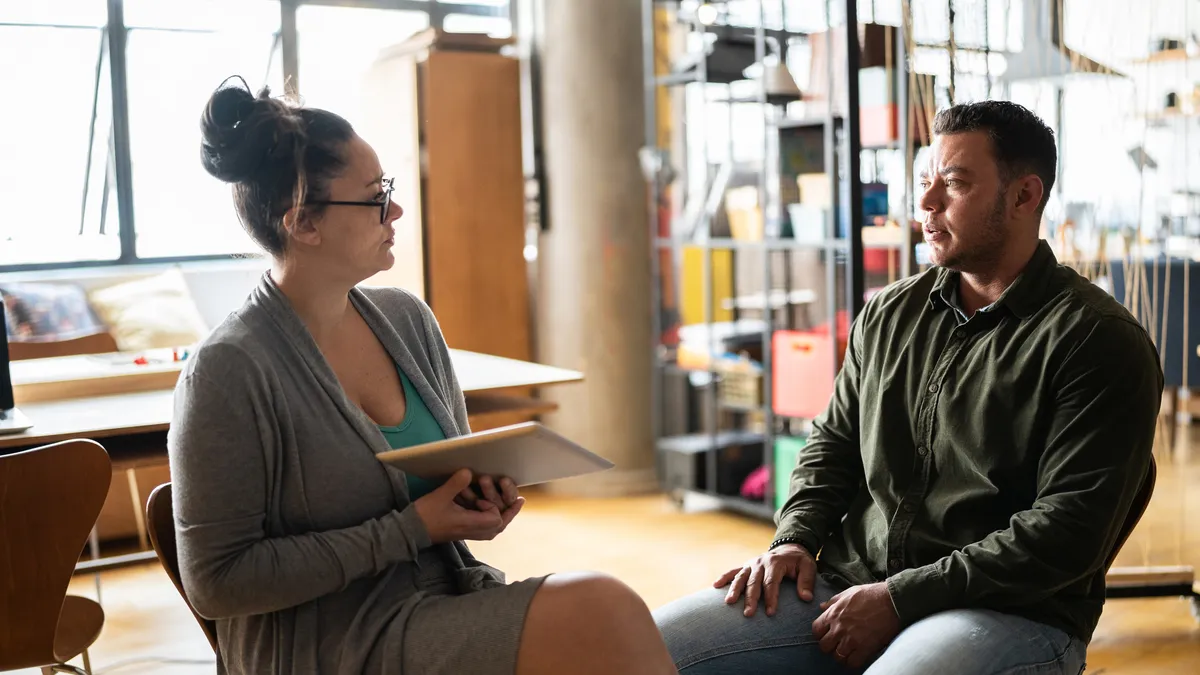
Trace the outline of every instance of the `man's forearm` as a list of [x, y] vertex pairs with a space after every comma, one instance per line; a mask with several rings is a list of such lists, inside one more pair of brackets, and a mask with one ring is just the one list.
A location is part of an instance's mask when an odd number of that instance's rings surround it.
[[834, 442], [819, 441], [806, 446], [791, 479], [789, 497], [778, 514], [776, 538], [795, 537], [815, 556], [823, 546], [828, 535], [839, 521], [844, 517], [862, 482], [862, 462], [857, 448]]

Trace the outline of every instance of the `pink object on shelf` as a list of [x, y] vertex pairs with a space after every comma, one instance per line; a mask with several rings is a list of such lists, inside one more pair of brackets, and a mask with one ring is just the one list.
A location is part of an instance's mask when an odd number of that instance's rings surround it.
[[750, 473], [743, 482], [740, 491], [742, 497], [753, 500], [762, 500], [765, 496], [766, 487], [770, 477], [768, 466], [761, 466]]

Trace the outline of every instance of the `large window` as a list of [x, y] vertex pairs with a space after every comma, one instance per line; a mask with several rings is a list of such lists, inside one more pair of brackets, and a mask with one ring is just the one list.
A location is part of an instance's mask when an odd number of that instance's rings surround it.
[[136, 252], [139, 258], [248, 253], [258, 250], [237, 221], [228, 186], [207, 175], [199, 160], [200, 135], [198, 122], [205, 102], [222, 81], [233, 75], [241, 76], [255, 91], [268, 84], [275, 93], [283, 93], [283, 70], [279, 36], [280, 15], [277, 1], [215, 0], [164, 3], [159, 0], [126, 0], [128, 96]]
[[296, 21], [299, 44], [300, 88], [305, 104], [330, 110], [346, 118], [352, 125], [361, 126], [365, 95], [363, 79], [381, 50], [401, 43], [430, 24], [429, 14], [425, 12], [330, 6], [305, 6], [297, 10]]
[[449, 32], [468, 33], [481, 33], [497, 38], [508, 38], [512, 36], [512, 27], [511, 20], [506, 17], [473, 15], [469, 14], [454, 13], [444, 16], [444, 29]]
[[50, 17], [43, 3], [4, 3], [0, 8], [0, 76], [6, 96], [0, 108], [0, 266], [116, 260], [120, 253], [114, 177], [108, 162], [111, 134], [110, 80], [104, 26], [103, 2], [98, 13], [93, 2], [63, 2]]
[[[507, 0], [295, 0], [103, 0], [55, 0], [51, 2], [0, 2], [0, 79], [8, 96], [0, 109], [0, 271], [51, 267], [219, 257], [257, 252], [234, 214], [229, 187], [205, 174], [199, 160], [199, 119], [205, 101], [224, 79], [238, 74], [255, 90], [268, 84], [275, 94], [284, 94], [284, 82], [295, 81], [303, 103], [328, 108], [354, 121], [362, 117], [362, 76], [380, 51], [432, 25], [450, 31], [512, 35]], [[295, 23], [284, 20], [294, 10]]]

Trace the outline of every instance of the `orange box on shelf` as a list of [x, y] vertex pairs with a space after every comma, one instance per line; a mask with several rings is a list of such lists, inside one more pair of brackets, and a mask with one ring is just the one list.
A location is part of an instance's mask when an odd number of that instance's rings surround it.
[[[897, 143], [901, 137], [899, 107], [896, 103], [875, 105], [865, 105], [860, 107], [860, 141], [863, 148], [889, 147]], [[917, 147], [930, 143], [930, 121], [922, 109], [914, 108], [910, 119], [911, 137]]]
[[772, 338], [772, 406], [775, 414], [811, 420], [826, 410], [834, 390], [835, 365], [840, 368], [847, 344], [847, 332], [842, 325], [845, 320], [839, 312], [839, 325], [836, 356], [828, 328], [805, 331], [776, 331]]
[[860, 110], [860, 138], [862, 147], [885, 147], [896, 142], [899, 137], [899, 112], [897, 104], [883, 104], [885, 105], [863, 106]]

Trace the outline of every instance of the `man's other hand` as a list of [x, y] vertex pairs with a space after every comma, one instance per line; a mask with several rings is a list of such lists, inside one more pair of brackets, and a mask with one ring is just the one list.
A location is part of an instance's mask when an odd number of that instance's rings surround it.
[[765, 601], [767, 616], [773, 616], [777, 609], [780, 584], [784, 578], [796, 579], [798, 597], [807, 603], [813, 599], [813, 588], [816, 572], [816, 564], [811, 554], [804, 547], [794, 544], [785, 544], [725, 573], [714, 584], [714, 588], [722, 588], [732, 583], [726, 597], [726, 604], [736, 604], [744, 593], [745, 597], [744, 615], [749, 618], [755, 614], [760, 597]]
[[825, 653], [833, 654], [838, 661], [851, 668], [860, 668], [877, 655], [893, 640], [900, 630], [900, 623], [885, 582], [851, 587], [820, 605], [823, 612], [813, 625], [813, 633], [820, 641], [820, 647]]

